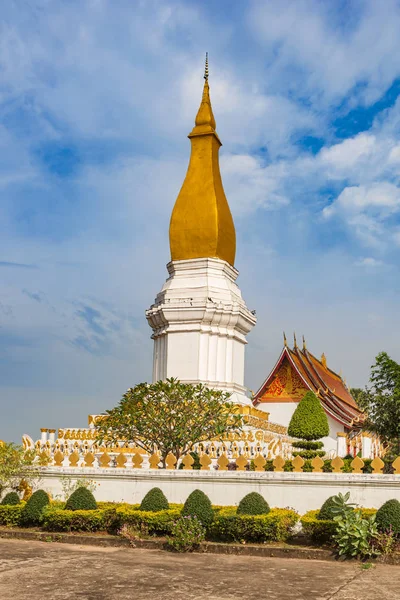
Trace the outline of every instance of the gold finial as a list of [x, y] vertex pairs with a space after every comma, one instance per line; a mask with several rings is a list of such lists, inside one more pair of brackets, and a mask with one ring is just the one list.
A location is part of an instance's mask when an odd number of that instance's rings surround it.
[[208, 82], [209, 73], [208, 58], [208, 52], [206, 52], [205, 65], [204, 79]]
[[321, 362], [324, 368], [327, 368], [327, 361], [326, 357], [324, 353], [322, 353], [321, 358]]
[[294, 349], [297, 349], [297, 341], [295, 331], [293, 335], [294, 337]]
[[305, 337], [303, 334], [302, 338], [303, 344], [303, 350], [306, 350], [306, 344]]
[[284, 346], [287, 347], [287, 340], [285, 332], [283, 332]]

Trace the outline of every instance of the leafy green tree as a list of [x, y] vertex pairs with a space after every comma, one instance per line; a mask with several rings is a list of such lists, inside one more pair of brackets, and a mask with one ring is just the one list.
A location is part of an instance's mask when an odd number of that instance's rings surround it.
[[292, 416], [288, 429], [288, 433], [291, 437], [300, 438], [292, 444], [298, 451], [293, 452], [294, 457], [298, 455], [305, 459], [311, 459], [317, 456], [324, 456], [325, 452], [322, 450], [323, 444], [319, 439], [329, 434], [329, 427], [326, 414], [318, 398], [313, 392], [308, 391], [298, 405]]
[[362, 411], [368, 394], [368, 393], [366, 389], [358, 388], [350, 388], [350, 393], [360, 408]]
[[234, 405], [228, 401], [230, 395], [224, 391], [210, 389], [201, 384], [196, 385], [184, 384], [175, 378], [150, 384], [142, 383], [126, 392], [117, 406], [107, 412], [98, 425], [97, 442], [116, 443], [122, 440], [133, 441], [141, 448], [150, 454], [158, 450], [164, 467], [167, 455], [171, 453], [177, 458], [177, 467], [179, 458], [190, 452], [196, 443], [222, 437], [240, 430], [243, 422]]
[[383, 442], [387, 444], [391, 453], [395, 455], [400, 455], [400, 364], [390, 358], [386, 352], [382, 352], [377, 355], [375, 363], [371, 368], [370, 385], [366, 391], [365, 395], [361, 396], [360, 408], [366, 413], [366, 419], [364, 428], [377, 434]]
[[38, 473], [33, 464], [36, 455], [36, 451], [25, 451], [22, 447], [12, 443], [0, 442], [0, 498], [4, 491], [9, 488], [13, 490], [17, 489], [22, 478], [29, 482], [38, 477]]

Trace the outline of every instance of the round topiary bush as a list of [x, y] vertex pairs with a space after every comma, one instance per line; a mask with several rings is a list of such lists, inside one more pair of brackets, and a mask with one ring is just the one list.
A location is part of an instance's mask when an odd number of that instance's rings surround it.
[[376, 514], [376, 521], [379, 531], [383, 532], [388, 531], [391, 529], [395, 535], [400, 534], [400, 502], [396, 499], [389, 500], [380, 507]]
[[0, 504], [3, 505], [16, 505], [20, 503], [20, 499], [18, 493], [14, 491], [7, 493], [2, 500]]
[[145, 511], [157, 512], [169, 509], [169, 505], [168, 501], [166, 497], [160, 488], [155, 487], [150, 490], [145, 496], [142, 501], [140, 505], [140, 510]]
[[43, 490], [38, 490], [34, 492], [27, 502], [21, 513], [21, 523], [26, 526], [37, 525], [41, 523], [42, 519], [43, 512], [45, 508], [50, 502], [48, 494]]
[[295, 456], [299, 455], [304, 459], [311, 459], [318, 456], [324, 456], [323, 444], [317, 440], [329, 434], [329, 426], [326, 414], [318, 398], [313, 392], [308, 391], [298, 405], [293, 414], [288, 427], [288, 434], [293, 437], [301, 439], [292, 443], [293, 447], [300, 449], [292, 454]]
[[207, 495], [203, 492], [197, 489], [192, 492], [188, 497], [181, 512], [182, 516], [196, 516], [201, 523], [206, 527], [211, 524], [214, 518], [214, 513], [211, 502]]
[[250, 515], [257, 515], [266, 514], [270, 512], [270, 508], [268, 504], [264, 498], [260, 494], [256, 492], [252, 492], [243, 497], [238, 506], [237, 510], [237, 514]]
[[317, 515], [317, 519], [320, 520], [333, 520], [334, 516], [335, 516], [333, 512], [332, 513], [332, 508], [336, 506], [335, 502], [333, 501], [334, 497], [335, 496], [331, 496], [324, 502], [318, 514]]
[[97, 503], [91, 491], [84, 487], [79, 487], [74, 491], [68, 499], [65, 506], [65, 510], [97, 510]]

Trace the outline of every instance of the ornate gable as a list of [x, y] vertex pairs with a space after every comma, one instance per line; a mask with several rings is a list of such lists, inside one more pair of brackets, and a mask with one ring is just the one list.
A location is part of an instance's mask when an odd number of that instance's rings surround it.
[[258, 398], [258, 402], [297, 402], [301, 400], [308, 390], [304, 382], [297, 372], [290, 363], [286, 356], [283, 361], [271, 375], [263, 392]]

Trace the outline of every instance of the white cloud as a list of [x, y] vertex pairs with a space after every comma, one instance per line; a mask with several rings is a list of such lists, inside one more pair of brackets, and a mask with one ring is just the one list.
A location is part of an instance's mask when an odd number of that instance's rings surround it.
[[376, 259], [372, 257], [365, 257], [363, 258], [358, 260], [353, 264], [358, 267], [363, 267], [368, 269], [381, 267], [384, 263], [380, 260]]

